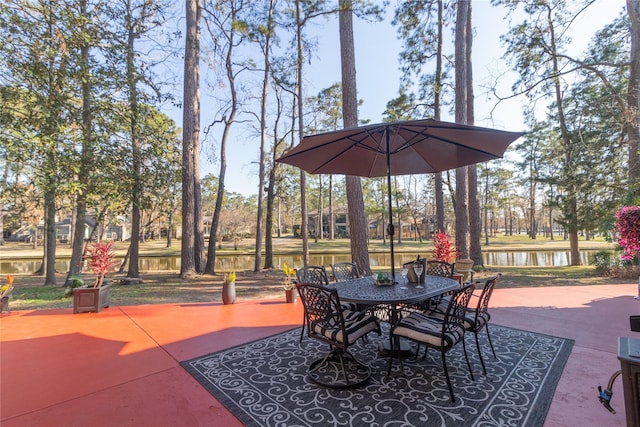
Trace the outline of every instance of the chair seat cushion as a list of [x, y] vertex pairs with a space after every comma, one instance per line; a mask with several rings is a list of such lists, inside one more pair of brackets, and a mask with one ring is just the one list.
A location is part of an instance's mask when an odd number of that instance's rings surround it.
[[340, 305], [343, 311], [347, 310], [348, 311], [358, 311], [359, 309], [357, 304], [355, 303], [341, 302], [341, 304]]
[[392, 334], [408, 338], [415, 341], [421, 342], [433, 347], [442, 348], [449, 348], [461, 340], [464, 334], [464, 330], [461, 326], [443, 334], [443, 318], [429, 316], [415, 312], [400, 321], [398, 325], [393, 329]]
[[[379, 325], [374, 317], [363, 312], [358, 311], [344, 310], [343, 315], [345, 323], [345, 329], [348, 339], [347, 345], [351, 345], [361, 337], [374, 330], [379, 330]], [[329, 321], [315, 324], [313, 329], [315, 333], [322, 335], [329, 339], [343, 343], [345, 343], [341, 327], [336, 324], [333, 318]]]
[[490, 318], [490, 314], [487, 312], [481, 313], [476, 317], [476, 310], [472, 309], [468, 309], [465, 315], [465, 329], [471, 332], [476, 332], [481, 330], [489, 322]]
[[[476, 322], [476, 309], [467, 309], [465, 314], [464, 323], [465, 328], [467, 331], [474, 332], [480, 331], [490, 320], [490, 314], [486, 312], [480, 314], [477, 319], [477, 325]], [[449, 301], [448, 299], [445, 301], [441, 301], [438, 305], [433, 311], [429, 313], [429, 316], [441, 319], [443, 319], [448, 306]]]
[[444, 313], [445, 314], [451, 299], [450, 296], [445, 296], [437, 300], [436, 299], [437, 303], [432, 309], [433, 314], [432, 312], [428, 314], [433, 315], [439, 317], [444, 316]]

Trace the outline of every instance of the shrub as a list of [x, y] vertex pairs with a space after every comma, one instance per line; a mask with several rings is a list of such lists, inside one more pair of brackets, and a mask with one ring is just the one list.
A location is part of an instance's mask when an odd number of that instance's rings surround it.
[[433, 258], [439, 261], [443, 261], [449, 263], [453, 263], [459, 256], [460, 252], [453, 242], [449, 238], [449, 237], [446, 233], [442, 231], [438, 231], [434, 236], [434, 247], [432, 253]]
[[596, 274], [600, 276], [609, 276], [613, 275], [614, 267], [615, 267], [614, 254], [612, 251], [602, 250], [597, 252], [590, 256], [590, 264], [594, 265]]
[[616, 228], [618, 235], [618, 242], [624, 250], [621, 260], [632, 260], [637, 257], [638, 251], [640, 251], [640, 206], [625, 206], [616, 212]]
[[109, 270], [117, 264], [115, 260], [115, 254], [112, 241], [99, 241], [93, 243], [87, 247], [87, 254], [86, 258], [88, 267], [95, 273], [96, 277], [93, 287], [99, 288], [103, 285], [104, 279]]

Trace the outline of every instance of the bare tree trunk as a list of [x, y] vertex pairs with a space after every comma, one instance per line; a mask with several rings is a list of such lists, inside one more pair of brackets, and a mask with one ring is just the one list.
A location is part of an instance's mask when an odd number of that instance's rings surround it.
[[3, 169], [2, 179], [0, 182], [0, 246], [4, 245], [4, 227], [5, 205], [5, 190], [7, 186], [8, 175], [9, 171], [7, 159], [7, 154], [5, 150], [3, 162], [4, 161], [5, 166]]
[[[262, 260], [262, 248], [264, 204], [265, 170], [265, 166], [266, 154], [265, 150], [267, 138], [266, 125], [267, 127], [267, 97], [269, 84], [270, 68], [270, 48], [272, 20], [274, 4], [274, 0], [270, 0], [268, 13], [267, 30], [265, 35], [264, 56], [264, 67], [261, 100], [261, 107], [260, 126], [261, 130], [260, 143], [259, 170], [258, 204], [257, 208], [256, 229], [254, 272], [260, 271]], [[266, 232], [270, 233], [270, 229]]]
[[322, 240], [323, 238], [323, 188], [322, 175], [318, 175], [319, 188], [318, 189], [318, 219], [316, 223], [316, 243], [318, 239]]
[[[302, 32], [303, 23], [301, 19], [300, 4], [300, 0], [296, 0], [296, 22], [297, 26], [296, 30], [297, 38], [297, 69], [298, 121], [299, 141], [302, 141], [304, 134], [303, 105], [302, 76], [303, 53]], [[300, 173], [301, 211], [301, 228], [302, 246], [303, 264], [306, 266], [309, 262], [308, 222], [308, 217], [306, 195], [306, 173], [301, 168]]]
[[[485, 245], [489, 247], [489, 239], [490, 229], [489, 225], [488, 204], [489, 182], [489, 175], [488, 170], [485, 177], [484, 194], [484, 201], [483, 205], [484, 217]], [[480, 264], [483, 265], [483, 263]]]
[[[85, 219], [87, 207], [87, 194], [91, 192], [91, 186], [89, 180], [89, 176], [91, 168], [90, 163], [93, 156], [91, 100], [91, 87], [89, 57], [89, 46], [87, 41], [83, 41], [81, 48], [81, 66], [80, 64], [82, 79], [81, 85], [82, 97], [82, 148], [78, 176], [78, 180], [81, 185], [84, 184], [84, 189], [75, 193], [76, 203], [74, 207], [74, 217], [72, 233], [72, 251], [68, 274], [65, 283], [67, 283], [72, 275], [76, 275], [81, 271], [84, 240]], [[81, 13], [86, 16], [87, 12], [87, 2], [84, 0], [80, 2]]]
[[228, 138], [230, 126], [230, 122], [226, 121], [221, 141], [220, 154], [220, 163], [218, 187], [215, 205], [211, 223], [211, 227], [209, 240], [207, 261], [205, 269], [205, 274], [215, 274], [216, 246], [218, 238], [218, 231], [225, 189], [224, 176], [225, 178], [227, 165], [226, 158], [226, 142]]
[[[56, 207], [55, 200], [55, 183], [51, 182], [46, 186], [48, 187], [45, 193], [45, 225], [44, 248], [44, 267], [45, 281], [44, 285], [56, 285], [55, 272], [55, 251], [56, 253], [55, 218]], [[55, 181], [53, 177], [49, 179]], [[36, 241], [37, 239], [37, 232], [36, 234]]]
[[550, 233], [549, 231], [550, 239], [550, 240], [554, 240], [553, 221], [553, 210], [550, 206], [549, 211], [549, 225]]
[[626, 127], [629, 144], [628, 172], [629, 186], [632, 192], [631, 196], [638, 197], [640, 194], [640, 89], [640, 2], [636, 0], [627, 0], [627, 10], [631, 24], [631, 34], [630, 67], [627, 96], [628, 112]]
[[[468, 195], [469, 211], [469, 258], [473, 259], [475, 264], [482, 264], [481, 233], [482, 225], [478, 193], [477, 165], [470, 165], [468, 168], [468, 187], [469, 191]], [[466, 61], [467, 69], [466, 78], [467, 100], [467, 124], [474, 125], [475, 119], [472, 61], [472, 45], [473, 37], [472, 14], [472, 4], [469, 0], [466, 29]]]
[[134, 61], [134, 43], [137, 36], [131, 12], [130, 2], [128, 2], [126, 22], [128, 34], [127, 53], [127, 83], [129, 94], [129, 112], [130, 116], [129, 127], [131, 138], [131, 142], [133, 173], [132, 204], [131, 223], [131, 238], [128, 252], [129, 256], [129, 262], [127, 276], [129, 278], [139, 278], [139, 250], [141, 215], [140, 209], [141, 195], [141, 168], [139, 132], [138, 122], [139, 116], [137, 97], [137, 79]]
[[[434, 120], [440, 120], [441, 114], [442, 71], [443, 55], [443, 0], [438, 0], [438, 17], [437, 32], [438, 30], [435, 82], [434, 105]], [[436, 217], [436, 231], [445, 231], [444, 193], [443, 192], [443, 181], [442, 172], [435, 173], [435, 195]]]
[[333, 203], [333, 176], [329, 174], [329, 189], [328, 187], [329, 195], [328, 193], [329, 201], [329, 228], [330, 226], [329, 235], [329, 239], [334, 241], [335, 237], [335, 217]]
[[[381, 217], [382, 216], [380, 224], [383, 224], [382, 235], [383, 245], [386, 245], [386, 234], [384, 230], [384, 225], [386, 222], [386, 211], [384, 207], [388, 205], [387, 200], [386, 201], [387, 194], [384, 190], [384, 185], [381, 180], [380, 186], [381, 196], [381, 202], [382, 210], [381, 208], [382, 213]], [[376, 228], [376, 232], [378, 232], [378, 228]]]
[[[343, 110], [344, 128], [354, 127], [358, 125], [357, 110], [357, 95], [354, 38], [353, 33], [353, 21], [352, 0], [339, 0], [339, 21], [340, 37], [342, 80]], [[346, 176], [346, 182], [352, 262], [356, 263], [361, 272], [365, 274], [370, 274], [370, 266], [367, 242], [367, 227], [365, 215], [361, 181], [360, 177]]]
[[[267, 195], [267, 204], [265, 224], [265, 248], [264, 269], [274, 269], [273, 254], [273, 234], [274, 214], [276, 198], [276, 184], [278, 163], [276, 161], [278, 154], [278, 147], [280, 143], [280, 138], [278, 134], [278, 130], [282, 111], [282, 101], [279, 95], [279, 91], [277, 89], [275, 92], [277, 103], [277, 112], [273, 126], [273, 145], [271, 163], [271, 168], [269, 172]], [[277, 236], [281, 238], [281, 228], [280, 205], [278, 198], [277, 227]]]
[[[235, 44], [236, 29], [233, 24], [229, 28], [225, 28], [220, 30], [227, 32], [228, 44], [224, 57], [225, 63], [225, 70], [231, 97], [229, 104], [229, 108], [228, 117], [223, 118], [224, 124], [224, 128], [220, 145], [220, 167], [218, 177], [218, 188], [214, 210], [211, 225], [209, 248], [206, 265], [204, 272], [208, 274], [215, 274], [216, 246], [215, 246], [218, 236], [220, 218], [225, 192], [225, 183], [227, 164], [227, 152], [226, 148], [229, 140], [230, 131], [235, 119], [239, 105], [236, 84], [236, 73], [234, 69], [233, 57]], [[236, 5], [232, 3], [229, 19], [230, 22], [235, 22], [238, 12]]]
[[399, 192], [397, 178], [395, 175], [392, 179], [393, 179], [394, 193], [396, 196], [394, 201], [396, 206], [395, 212], [396, 218], [396, 228], [397, 242], [399, 245], [402, 244], [402, 224], [400, 206], [400, 201], [398, 196]]
[[530, 239], [536, 239], [537, 234], [536, 231], [536, 221], [535, 217], [536, 213], [536, 208], [535, 197], [536, 193], [535, 180], [531, 178], [530, 187], [530, 191], [529, 195], [530, 201]]
[[166, 248], [170, 248], [172, 244], [173, 224], [173, 209], [171, 209], [168, 214], [167, 227], [167, 231]]
[[274, 155], [272, 161], [272, 167], [270, 173], [268, 182], [267, 199], [265, 226], [265, 251], [264, 264], [263, 268], [268, 269], [274, 269], [273, 256], [273, 233], [275, 194], [275, 162], [276, 154], [274, 149]]
[[201, 147], [199, 134], [200, 126], [200, 105], [199, 98], [196, 107], [196, 111], [194, 115], [194, 127], [197, 137], [194, 138], [194, 148], [193, 152], [194, 158], [193, 162], [194, 168], [194, 173], [193, 175], [194, 183], [194, 257], [196, 273], [204, 273], [205, 267], [204, 223], [202, 209], [202, 189], [200, 173], [200, 155]]
[[198, 144], [194, 142], [199, 138], [199, 130], [196, 126], [195, 116], [199, 111], [199, 44], [200, 34], [199, 19], [200, 13], [198, 0], [186, 0], [186, 37], [184, 67], [183, 145], [182, 161], [182, 218], [181, 263], [180, 277], [186, 277], [195, 274], [196, 270], [195, 255], [195, 194], [194, 181], [196, 165], [194, 151]]
[[471, 165], [468, 170], [469, 202], [470, 230], [469, 257], [474, 260], [476, 264], [481, 264], [482, 262], [481, 236], [482, 232], [482, 224], [480, 202], [478, 192], [478, 185], [477, 166]]
[[556, 43], [555, 28], [553, 24], [553, 12], [551, 7], [547, 7], [547, 17], [550, 30], [551, 50], [551, 55], [553, 71], [553, 81], [555, 90], [556, 104], [563, 148], [565, 165], [568, 169], [567, 175], [567, 192], [566, 196], [567, 202], [567, 231], [569, 236], [570, 246], [570, 265], [576, 266], [581, 264], [579, 251], [578, 232], [578, 225], [577, 192], [574, 173], [572, 170], [573, 158], [573, 148], [566, 122], [563, 99], [563, 90], [560, 78], [560, 68], [558, 61]]
[[[470, 0], [459, 0], [457, 4], [455, 41], [455, 115], [456, 123], [466, 123], [467, 119], [468, 96], [467, 83], [467, 49], [466, 45], [467, 41], [467, 31]], [[460, 256], [464, 258], [468, 258], [468, 239], [469, 225], [468, 202], [467, 167], [456, 168], [456, 180], [455, 211], [456, 221], [455, 240], [457, 249], [461, 252]]]

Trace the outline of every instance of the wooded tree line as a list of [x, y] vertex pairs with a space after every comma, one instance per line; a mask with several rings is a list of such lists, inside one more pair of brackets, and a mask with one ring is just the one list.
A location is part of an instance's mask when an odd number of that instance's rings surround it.
[[[399, 60], [402, 78], [398, 97], [389, 101], [384, 116], [388, 120], [434, 117], [453, 110], [457, 122], [474, 124], [473, 76], [471, 58], [474, 30], [472, 1], [428, 1], [387, 4], [366, 1], [280, 0], [247, 1], [235, 0], [187, 0], [184, 11], [162, 0], [121, 0], [106, 2], [83, 0], [11, 0], [0, 5], [1, 177], [0, 219], [20, 217], [45, 222], [43, 274], [47, 285], [55, 282], [55, 215], [68, 210], [76, 220], [71, 275], [78, 271], [83, 251], [84, 216], [129, 215], [132, 227], [127, 277], [138, 277], [138, 246], [144, 224], [160, 216], [182, 224], [182, 277], [197, 273], [214, 274], [216, 248], [229, 194], [224, 188], [227, 166], [227, 149], [239, 137], [255, 141], [255, 152], [249, 154], [259, 166], [257, 196], [247, 204], [254, 213], [256, 252], [255, 270], [273, 267], [272, 236], [284, 221], [279, 215], [295, 212], [301, 226], [303, 254], [308, 257], [308, 214], [348, 208], [353, 259], [368, 270], [368, 218], [384, 220], [384, 182], [351, 177], [309, 176], [274, 161], [306, 134], [359, 125], [367, 120], [359, 118], [353, 45], [353, 19], [378, 20], [390, 13], [402, 45]], [[437, 228], [456, 233], [456, 244], [465, 255], [481, 261], [480, 240], [495, 231], [499, 215], [504, 229], [514, 230], [513, 218], [524, 217], [531, 239], [543, 228], [553, 233], [553, 222], [561, 224], [571, 242], [572, 263], [579, 263], [577, 234], [603, 229], [618, 205], [638, 203], [639, 162], [640, 2], [629, 0], [617, 19], [597, 31], [584, 54], [569, 54], [571, 28], [578, 17], [590, 13], [591, 2], [493, 0], [492, 4], [512, 19], [509, 31], [503, 35], [504, 60], [518, 76], [509, 93], [501, 93], [497, 77], [492, 97], [499, 100], [526, 95], [527, 135], [514, 148], [520, 160], [514, 167], [494, 162], [431, 176], [399, 177], [392, 183], [398, 219], [417, 223], [433, 217]], [[305, 67], [312, 65], [317, 46], [309, 27], [339, 16], [343, 80], [315, 94], [306, 90]], [[199, 167], [201, 155], [215, 160], [220, 169], [205, 188]], [[183, 107], [182, 135], [163, 110], [169, 102]], [[172, 85], [176, 66], [185, 71], [181, 97]], [[200, 94], [214, 100], [215, 108], [200, 112]], [[211, 217], [210, 239], [206, 247], [203, 214]]]

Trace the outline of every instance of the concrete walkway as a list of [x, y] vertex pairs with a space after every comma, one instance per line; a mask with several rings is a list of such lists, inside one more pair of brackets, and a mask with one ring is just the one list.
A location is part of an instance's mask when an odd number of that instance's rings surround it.
[[[237, 426], [241, 423], [179, 366], [179, 362], [286, 330], [301, 325], [302, 303], [287, 304], [282, 300], [241, 301], [225, 306], [220, 303], [178, 304], [114, 307], [95, 313], [72, 315], [72, 309], [11, 312], [0, 319], [0, 424], [4, 426]], [[496, 289], [491, 303], [492, 323], [573, 339], [576, 343], [558, 386], [544, 426], [625, 426], [624, 403], [621, 380], [615, 383], [612, 405], [618, 413], [613, 416], [598, 403], [597, 385], [606, 385], [611, 374], [618, 369], [617, 336], [640, 337], [629, 329], [629, 315], [640, 314], [640, 305], [632, 297], [636, 292], [636, 284], [623, 285]]]

